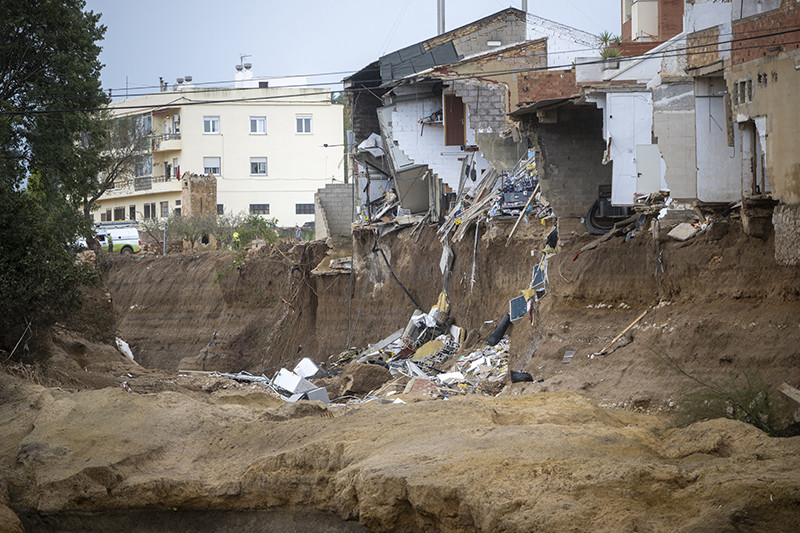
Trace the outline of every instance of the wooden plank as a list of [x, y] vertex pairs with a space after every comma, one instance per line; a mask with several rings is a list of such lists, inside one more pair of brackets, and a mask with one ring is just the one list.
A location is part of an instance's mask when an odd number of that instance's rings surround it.
[[531, 194], [528, 201], [519, 216], [509, 235], [505, 246], [508, 247], [520, 223], [524, 216], [529, 205], [530, 205], [539, 189], [540, 184], [537, 184], [534, 190]]
[[800, 390], [797, 389], [789, 385], [788, 383], [784, 382], [778, 388], [779, 391], [800, 405]]
[[603, 347], [601, 351], [592, 355], [602, 355], [615, 343], [644, 317], [649, 310], [645, 310], [631, 323], [620, 333], [611, 341]]

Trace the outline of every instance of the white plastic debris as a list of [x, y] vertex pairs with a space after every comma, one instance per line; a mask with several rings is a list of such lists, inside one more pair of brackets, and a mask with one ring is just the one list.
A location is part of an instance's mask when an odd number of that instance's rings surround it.
[[282, 367], [273, 381], [273, 384], [293, 394], [304, 393], [317, 388], [314, 384], [300, 376]]
[[123, 340], [119, 338], [116, 338], [116, 344], [120, 351], [129, 358], [133, 361], [134, 360], [134, 356], [128, 344]]
[[431, 328], [437, 325], [435, 318], [425, 313], [424, 313], [411, 317], [414, 324], [420, 327], [424, 325]]
[[310, 359], [306, 357], [301, 360], [295, 367], [293, 371], [296, 374], [304, 378], [310, 379], [315, 377], [320, 371], [320, 367]]
[[459, 382], [465, 379], [465, 375], [458, 371], [443, 373], [438, 375], [437, 378], [441, 383], [446, 384], [451, 384]]

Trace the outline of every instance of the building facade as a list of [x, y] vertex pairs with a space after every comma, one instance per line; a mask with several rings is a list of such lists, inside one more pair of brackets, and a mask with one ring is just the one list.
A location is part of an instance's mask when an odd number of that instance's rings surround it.
[[132, 174], [115, 180], [114, 186], [98, 200], [99, 210], [93, 212], [96, 221], [135, 220], [165, 217], [181, 212], [181, 178], [185, 173], [215, 176], [217, 183], [217, 214], [247, 213], [276, 218], [281, 227], [314, 221], [314, 193], [328, 182], [343, 181], [344, 169], [342, 162], [343, 106], [333, 103], [328, 90], [323, 88], [265, 87], [222, 89], [206, 89], [183, 83], [169, 90], [114, 102], [109, 106], [113, 117], [134, 117], [149, 135], [148, 148], [137, 157]]

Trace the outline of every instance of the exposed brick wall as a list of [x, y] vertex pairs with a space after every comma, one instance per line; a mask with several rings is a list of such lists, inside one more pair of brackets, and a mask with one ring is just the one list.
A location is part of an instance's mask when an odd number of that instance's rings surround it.
[[501, 40], [505, 45], [525, 40], [526, 32], [526, 14], [517, 9], [509, 8], [503, 11], [432, 38], [421, 43], [427, 51], [446, 42], [452, 40], [459, 54], [467, 56], [487, 49], [485, 40]]
[[520, 104], [531, 103], [542, 100], [547, 99], [568, 97], [576, 95], [580, 92], [577, 86], [575, 73], [574, 69], [570, 70], [539, 71], [523, 74], [518, 77], [519, 97]]
[[628, 41], [615, 46], [620, 50], [622, 56], [627, 57], [638, 56], [643, 54], [661, 44], [661, 41]]
[[719, 52], [719, 26], [715, 26], [688, 35], [687, 42], [689, 49], [687, 55], [687, 67], [694, 68], [710, 64], [721, 59]]
[[[783, 0], [780, 9], [738, 20], [733, 22], [733, 36], [735, 41], [732, 47], [731, 60], [734, 65], [776, 54], [780, 51], [784, 51], [800, 48], [800, 31], [796, 31], [800, 25], [800, 4], [795, 0]], [[775, 36], [751, 39], [762, 34], [776, 33], [785, 30], [796, 30], [792, 32]], [[778, 46], [781, 50], [774, 50]], [[742, 41], [745, 37], [749, 40]]]
[[633, 20], [629, 19], [623, 23], [621, 29], [621, 37], [624, 42], [631, 41], [632, 37], [632, 21]]
[[367, 138], [372, 133], [380, 133], [380, 127], [377, 112], [377, 108], [382, 105], [382, 101], [369, 91], [363, 90], [358, 90], [354, 92], [346, 92], [347, 96], [345, 102], [345, 112], [352, 122], [351, 126], [354, 133], [354, 139], [356, 144], [358, 144]]
[[606, 144], [602, 136], [603, 112], [594, 106], [584, 105], [578, 106], [566, 105], [558, 108], [558, 119], [556, 123], [548, 124], [539, 123], [534, 114], [525, 119], [529, 137], [537, 152], [537, 166], [540, 172], [542, 191], [550, 203], [556, 216], [577, 218], [586, 215], [593, 202], [598, 198], [598, 186], [611, 183], [612, 166], [601, 164]]
[[335, 183], [326, 185], [324, 189], [319, 189], [315, 195], [315, 205], [318, 212], [315, 217], [316, 238], [320, 239], [328, 236], [349, 235], [351, 231], [351, 221], [353, 220], [352, 191], [353, 185], [349, 183]]
[[499, 132], [506, 129], [506, 107], [505, 96], [508, 88], [503, 84], [496, 84], [475, 80], [453, 81], [453, 87], [457, 95], [461, 97], [468, 110], [470, 126], [477, 132]]
[[683, 31], [683, 20], [684, 0], [659, 0], [658, 5], [659, 32], [658, 36], [658, 40], [665, 41]]

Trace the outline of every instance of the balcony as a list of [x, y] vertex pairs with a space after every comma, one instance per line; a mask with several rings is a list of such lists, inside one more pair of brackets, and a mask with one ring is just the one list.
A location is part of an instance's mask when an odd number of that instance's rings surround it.
[[169, 133], [165, 134], [160, 134], [151, 136], [152, 142], [151, 147], [154, 152], [159, 152], [177, 150], [181, 150], [182, 146], [181, 135], [180, 133]]
[[113, 187], [107, 190], [103, 196], [107, 198], [115, 198], [169, 192], [179, 192], [181, 189], [181, 184], [179, 179], [173, 176], [157, 175], [159, 176], [142, 176], [126, 178], [122, 178], [115, 180]]

